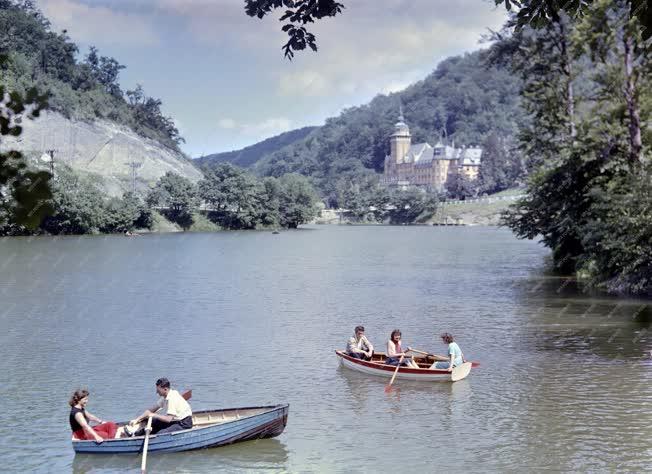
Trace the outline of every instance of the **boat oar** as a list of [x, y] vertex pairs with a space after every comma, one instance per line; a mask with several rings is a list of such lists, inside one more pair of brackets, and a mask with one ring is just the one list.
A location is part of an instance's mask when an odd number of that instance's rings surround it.
[[152, 429], [151, 427], [152, 423], [152, 416], [149, 416], [145, 431], [146, 432], [144, 444], [143, 448], [143, 452], [141, 466], [141, 473], [143, 474], [146, 472], [146, 468], [147, 454], [150, 434]]
[[[439, 356], [419, 350], [413, 349], [410, 350], [413, 352], [418, 353], [427, 356], [435, 358], [435, 359], [440, 358], [441, 361], [447, 361], [450, 359], [447, 357]], [[480, 366], [480, 363], [476, 361], [469, 361], [472, 363], [472, 367], [475, 368]]]
[[385, 392], [387, 393], [391, 391], [391, 388], [396, 376], [398, 372], [404, 357], [404, 355], [403, 354], [400, 358], [400, 359], [392, 377], [389, 383], [385, 388]]

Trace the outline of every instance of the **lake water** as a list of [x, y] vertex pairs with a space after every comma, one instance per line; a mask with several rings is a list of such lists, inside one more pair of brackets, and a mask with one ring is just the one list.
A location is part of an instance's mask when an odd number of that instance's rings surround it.
[[[274, 235], [268, 232], [150, 235], [133, 238], [118, 236], [0, 239], [0, 449], [3, 472], [139, 472], [139, 457], [75, 456], [70, 443], [67, 399], [77, 386], [91, 390], [89, 410], [105, 419], [126, 420], [155, 402], [154, 381], [166, 376], [179, 388], [192, 388], [194, 410], [282, 403], [290, 403], [289, 423], [281, 437], [197, 452], [149, 456], [149, 472], [248, 472], [259, 470], [299, 472], [452, 471], [645, 471], [652, 467], [652, 369], [649, 301], [589, 296], [567, 280], [545, 274], [547, 250], [534, 242], [518, 241], [506, 229], [458, 227], [381, 227], [323, 226]], [[365, 324], [368, 336], [381, 351], [392, 329], [401, 328], [405, 345], [440, 353], [446, 350], [437, 335], [445, 330], [453, 333], [468, 359], [482, 362], [465, 381], [433, 384], [398, 380], [396, 392], [384, 393], [386, 379], [363, 375], [340, 367], [333, 349], [342, 348], [357, 324]]]

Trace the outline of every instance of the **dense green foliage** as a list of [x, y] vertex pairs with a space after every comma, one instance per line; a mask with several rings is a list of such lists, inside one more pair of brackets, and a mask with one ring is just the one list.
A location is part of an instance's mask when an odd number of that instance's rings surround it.
[[[7, 234], [21, 233], [23, 227], [34, 228], [40, 223], [43, 217], [52, 211], [47, 201], [52, 197], [50, 186], [50, 174], [44, 171], [32, 170], [28, 167], [21, 153], [16, 150], [10, 150], [4, 153], [0, 153], [0, 235]], [[39, 93], [35, 88], [28, 89], [24, 95], [19, 92], [8, 90], [4, 85], [0, 83], [0, 137], [5, 136], [19, 137], [22, 133], [21, 121], [37, 118], [47, 106], [47, 98]], [[7, 56], [0, 53], [0, 69], [7, 63]]]
[[224, 228], [231, 229], [252, 229], [260, 227], [277, 227], [294, 228], [316, 217], [318, 197], [309, 181], [305, 177], [295, 174], [288, 174], [278, 178], [269, 177], [260, 179], [239, 168], [227, 163], [223, 163], [208, 171], [205, 178], [198, 185], [200, 198], [210, 206], [209, 219]]
[[159, 212], [171, 221], [179, 225], [185, 230], [189, 229], [193, 223], [193, 210], [200, 204], [197, 195], [197, 187], [188, 179], [171, 172], [167, 172], [164, 176], [163, 175], [146, 197], [146, 201], [151, 208], [158, 208]]
[[89, 176], [81, 176], [65, 165], [60, 165], [53, 183], [53, 197], [50, 204], [54, 210], [53, 214], [45, 218], [41, 223], [40, 230], [52, 234], [120, 233], [137, 229], [149, 228], [153, 220], [149, 208], [136, 196], [131, 193], [127, 193], [121, 198], [106, 198], [100, 178]]
[[[515, 12], [514, 24], [519, 29], [532, 27], [539, 28], [547, 26], [558, 21], [560, 16], [567, 15], [573, 18], [580, 18], [592, 14], [592, 8], [597, 1], [592, 0], [494, 0], [496, 5], [505, 4], [506, 10]], [[647, 0], [627, 0], [627, 7], [637, 15], [637, 22], [641, 26], [640, 31], [646, 40], [652, 36], [652, 11], [649, 7]]]
[[532, 118], [529, 127], [523, 127], [520, 141], [530, 160], [537, 168], [528, 183], [528, 196], [505, 215], [505, 221], [520, 237], [533, 238], [539, 236], [552, 249], [555, 267], [563, 272], [577, 272], [593, 284], [615, 292], [652, 293], [652, 217], [649, 143], [652, 138], [649, 122], [652, 111], [651, 76], [648, 45], [642, 40], [641, 26], [631, 13], [627, 2], [600, 0], [592, 3], [580, 21], [573, 22], [561, 11], [557, 20], [536, 31], [523, 29], [497, 43], [494, 49], [497, 58], [507, 56], [515, 71], [525, 76], [523, 94], [524, 108]]
[[127, 126], [146, 137], [154, 139], [176, 150], [182, 140], [171, 119], [162, 115], [160, 100], [147, 97], [140, 86], [135, 90], [123, 92], [118, 84], [119, 72], [125, 67], [113, 58], [99, 55], [96, 48], [91, 48], [83, 61], [77, 61], [78, 48], [64, 33], [53, 32], [48, 21], [30, 1], [0, 0], [0, 54], [6, 55], [10, 59], [2, 68], [2, 84], [22, 93], [34, 87], [41, 91], [48, 91], [50, 108], [70, 117], [86, 119], [105, 118]]
[[284, 55], [291, 60], [295, 51], [301, 51], [308, 47], [317, 52], [316, 40], [315, 35], [306, 30], [305, 25], [326, 17], [332, 17], [340, 13], [344, 5], [334, 0], [245, 0], [245, 10], [248, 16], [261, 18], [282, 7], [284, 12], [279, 21], [286, 21], [281, 30], [288, 34], [288, 41], [283, 47]]

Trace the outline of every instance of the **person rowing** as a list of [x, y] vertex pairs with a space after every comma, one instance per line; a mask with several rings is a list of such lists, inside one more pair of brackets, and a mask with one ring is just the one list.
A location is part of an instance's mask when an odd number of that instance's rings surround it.
[[441, 370], [446, 369], [450, 372], [456, 367], [461, 365], [466, 361], [460, 348], [454, 340], [454, 338], [451, 334], [446, 332], [440, 336], [444, 343], [448, 344], [448, 361], [439, 360], [432, 364], [431, 369], [437, 369]]
[[[113, 439], [118, 429], [116, 422], [105, 422], [85, 409], [89, 398], [89, 390], [79, 389], [74, 392], [69, 401], [71, 408], [69, 419], [70, 426], [73, 433], [74, 438], [80, 440], [93, 440], [101, 444], [105, 439]], [[92, 421], [99, 424], [92, 426], [88, 423]]]
[[[192, 413], [190, 405], [181, 395], [178, 391], [170, 388], [170, 381], [166, 378], [161, 378], [156, 381], [156, 391], [160, 398], [155, 406], [147, 410], [140, 416], [130, 422], [130, 425], [135, 425], [151, 416], [152, 418], [152, 429], [151, 434], [160, 434], [173, 432], [193, 428]], [[145, 434], [145, 429], [143, 428], [132, 434], [135, 436], [141, 436]], [[164, 410], [164, 414], [157, 414], [160, 409]]]
[[[403, 352], [401, 345], [401, 333], [399, 329], [393, 330], [387, 343], [387, 358], [384, 364], [391, 365], [399, 365], [414, 368], [419, 368], [418, 364], [414, 360], [411, 356], [407, 356], [407, 352], [411, 351], [411, 347], [407, 347], [407, 351]], [[401, 357], [404, 359], [401, 361]]]
[[365, 330], [364, 326], [357, 326], [354, 331], [354, 336], [350, 338], [347, 343], [346, 354], [354, 358], [365, 360], [371, 360], [374, 351], [373, 347], [364, 334]]

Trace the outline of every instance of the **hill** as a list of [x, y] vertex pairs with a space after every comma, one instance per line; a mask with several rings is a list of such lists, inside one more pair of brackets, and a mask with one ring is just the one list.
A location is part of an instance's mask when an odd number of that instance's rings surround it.
[[304, 138], [317, 127], [308, 126], [280, 134], [239, 150], [212, 154], [193, 160], [201, 167], [207, 166], [212, 167], [220, 163], [228, 162], [244, 168], [250, 167], [266, 155], [273, 153], [288, 145], [301, 140]]
[[[338, 117], [327, 119], [326, 123], [301, 140], [261, 158], [255, 165], [257, 172], [263, 175], [277, 176], [290, 172], [296, 172], [310, 176], [325, 197], [333, 205], [337, 204], [342, 189], [371, 179], [382, 170], [385, 156], [389, 153], [389, 139], [401, 105], [415, 143], [426, 141], [432, 144], [441, 139], [461, 145], [482, 144], [492, 135], [500, 137], [504, 142], [511, 142], [524, 118], [519, 96], [520, 80], [505, 67], [487, 66], [484, 50], [446, 59], [425, 79], [398, 93], [378, 96], [368, 104], [344, 110]], [[493, 166], [503, 168], [508, 166], [505, 156], [496, 163], [488, 162], [485, 171], [491, 173]]]
[[160, 100], [147, 95], [140, 85], [133, 90], [122, 91], [118, 81], [120, 72], [124, 67], [116, 59], [102, 55], [93, 46], [82, 59], [78, 59], [79, 48], [65, 34], [52, 31], [50, 23], [31, 1], [0, 0], [0, 56], [5, 59], [0, 67], [0, 83], [9, 89], [24, 94], [31, 86], [49, 94], [49, 113], [34, 121], [26, 121], [20, 140], [3, 140], [2, 149], [14, 147], [33, 160], [41, 157], [46, 150], [55, 149], [55, 158], [81, 172], [91, 171], [105, 178], [108, 192], [117, 196], [132, 187], [132, 169], [128, 164], [135, 163], [139, 178], [136, 182], [140, 188], [150, 185], [168, 171], [174, 171], [194, 181], [201, 177], [201, 173], [180, 151], [179, 144], [183, 141], [171, 118], [163, 115]]

